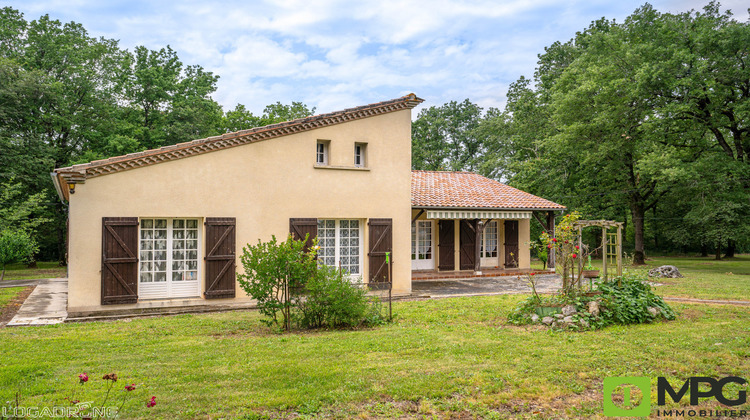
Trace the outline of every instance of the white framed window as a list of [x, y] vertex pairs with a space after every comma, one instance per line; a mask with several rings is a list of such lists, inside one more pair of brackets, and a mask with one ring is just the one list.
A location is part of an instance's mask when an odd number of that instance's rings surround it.
[[432, 259], [432, 221], [418, 220], [412, 226], [412, 260], [428, 260]]
[[316, 165], [328, 165], [329, 159], [329, 147], [330, 141], [325, 141], [319, 140], [316, 145]]
[[187, 297], [200, 295], [199, 269], [199, 238], [200, 234], [198, 219], [166, 218], [145, 218], [140, 220], [139, 261], [139, 297], [147, 299], [152, 298]]
[[434, 253], [434, 229], [432, 220], [418, 220], [412, 223], [411, 232], [412, 235], [411, 264], [413, 270], [427, 270], [434, 269], [435, 262]]
[[318, 244], [320, 247], [318, 254], [318, 261], [323, 264], [339, 268], [346, 271], [349, 275], [356, 276], [361, 275], [362, 271], [362, 253], [363, 245], [362, 224], [359, 220], [353, 219], [318, 219]]
[[366, 151], [367, 143], [355, 143], [354, 152], [354, 163], [355, 167], [366, 167]]
[[480, 246], [480, 258], [497, 258], [498, 254], [498, 226], [497, 221], [490, 221], [485, 226], [482, 232]]

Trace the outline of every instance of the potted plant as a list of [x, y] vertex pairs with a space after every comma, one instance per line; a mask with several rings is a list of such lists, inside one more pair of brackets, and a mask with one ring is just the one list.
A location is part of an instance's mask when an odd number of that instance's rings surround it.
[[597, 278], [599, 277], [600, 270], [594, 268], [591, 262], [591, 257], [589, 254], [588, 258], [588, 262], [586, 266], [582, 271], [582, 277], [590, 279]]

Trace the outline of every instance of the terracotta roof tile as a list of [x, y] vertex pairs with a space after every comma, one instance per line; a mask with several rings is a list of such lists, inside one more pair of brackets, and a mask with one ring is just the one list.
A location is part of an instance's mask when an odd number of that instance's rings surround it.
[[566, 207], [561, 205], [474, 173], [466, 172], [419, 171], [414, 170], [411, 177], [411, 193], [412, 207], [423, 208], [435, 207], [440, 208], [459, 208], [518, 209], [562, 210]]
[[412, 93], [399, 98], [329, 113], [316, 115], [279, 123], [187, 142], [144, 151], [62, 168], [54, 169], [55, 173], [64, 178], [64, 182], [80, 182], [85, 179], [177, 159], [187, 158], [191, 156], [292, 134], [405, 109], [411, 109], [424, 101]]

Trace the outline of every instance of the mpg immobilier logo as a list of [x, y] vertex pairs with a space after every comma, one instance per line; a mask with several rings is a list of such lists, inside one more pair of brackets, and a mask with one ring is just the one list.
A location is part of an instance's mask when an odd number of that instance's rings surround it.
[[[738, 406], [747, 403], [747, 393], [746, 389], [740, 389], [735, 392], [725, 392], [725, 386], [731, 383], [736, 384], [743, 388], [747, 385], [747, 381], [741, 377], [729, 376], [718, 380], [710, 377], [689, 377], [676, 391], [665, 377], [657, 377], [657, 406], [665, 406], [667, 396], [674, 402], [680, 402], [689, 392], [690, 406], [697, 406], [700, 402], [700, 398], [714, 398], [720, 403], [730, 407]], [[604, 379], [603, 386], [603, 411], [606, 416], [629, 417], [646, 417], [651, 415], [652, 406], [651, 395], [651, 379], [647, 377], [609, 377]], [[744, 417], [748, 415], [747, 410], [708, 410], [678, 409], [676, 410], [660, 410], [656, 411], [656, 416], [673, 417]], [[700, 384], [704, 384], [706, 389], [701, 389]], [[620, 404], [619, 396], [623, 396]]]

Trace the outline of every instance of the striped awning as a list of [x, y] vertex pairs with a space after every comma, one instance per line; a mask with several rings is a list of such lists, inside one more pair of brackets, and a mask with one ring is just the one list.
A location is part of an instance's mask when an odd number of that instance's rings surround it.
[[495, 211], [491, 210], [427, 210], [427, 219], [531, 219], [531, 211], [503, 211], [499, 210]]

